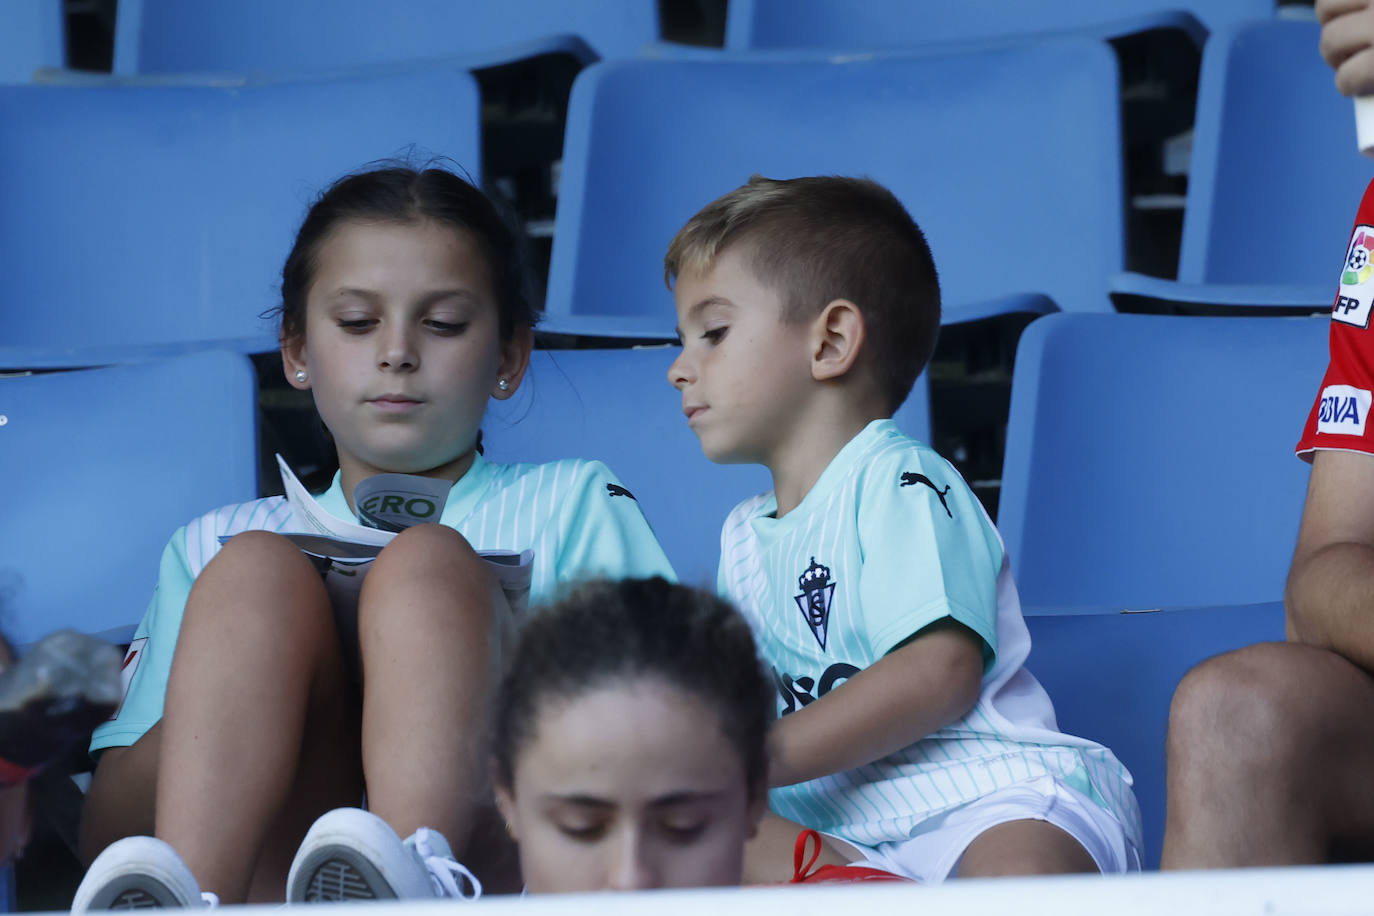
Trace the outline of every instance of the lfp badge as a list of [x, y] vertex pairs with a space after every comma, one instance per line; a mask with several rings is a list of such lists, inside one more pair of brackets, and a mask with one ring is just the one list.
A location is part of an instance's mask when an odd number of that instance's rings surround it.
[[1340, 286], [1333, 308], [1332, 316], [1334, 320], [1364, 328], [1368, 327], [1374, 296], [1374, 286], [1368, 283], [1374, 271], [1374, 226], [1357, 225], [1352, 234], [1341, 276]]

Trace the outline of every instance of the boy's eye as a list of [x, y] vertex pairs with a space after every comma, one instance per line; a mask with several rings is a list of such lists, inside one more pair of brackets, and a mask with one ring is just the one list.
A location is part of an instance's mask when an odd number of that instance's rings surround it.
[[448, 336], [455, 335], [462, 333], [468, 326], [467, 322], [447, 322], [430, 319], [425, 322], [426, 326], [431, 330], [439, 334]]
[[365, 331], [369, 329], [376, 323], [374, 319], [361, 318], [355, 319], [344, 319], [340, 318], [337, 322], [338, 327], [348, 332], [356, 333]]
[[705, 330], [701, 336], [712, 344], [717, 344], [726, 337], [728, 326], [722, 326]]

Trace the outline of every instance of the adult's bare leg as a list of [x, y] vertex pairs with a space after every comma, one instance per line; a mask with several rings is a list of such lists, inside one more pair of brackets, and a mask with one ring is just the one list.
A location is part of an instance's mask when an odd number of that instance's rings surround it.
[[1374, 738], [1374, 676], [1335, 653], [1295, 643], [1268, 643], [1251, 646], [1208, 660], [1188, 673], [1173, 696], [1168, 739], [1168, 809], [1162, 867], [1175, 869], [1323, 863], [1335, 857], [1367, 855], [1374, 846]]

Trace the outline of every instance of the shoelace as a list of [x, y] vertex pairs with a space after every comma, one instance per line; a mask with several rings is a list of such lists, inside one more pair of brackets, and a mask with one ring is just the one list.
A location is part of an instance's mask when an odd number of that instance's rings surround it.
[[[813, 867], [820, 856], [823, 842], [818, 832], [810, 828], [800, 831], [794, 846], [794, 875], [790, 883], [802, 883], [811, 875]], [[813, 838], [815, 842], [815, 847], [807, 860], [808, 847]]]
[[[437, 894], [442, 897], [450, 897], [467, 900], [474, 900], [480, 897], [482, 892], [482, 884], [471, 871], [451, 857], [437, 855], [430, 843], [430, 829], [421, 827], [415, 834], [414, 845], [416, 852], [428, 870]], [[465, 879], [472, 890], [471, 894], [465, 893], [458, 880], [459, 876]]]
[[200, 895], [206, 908], [214, 909], [219, 907], [220, 901], [218, 895], [212, 892], [202, 891]]

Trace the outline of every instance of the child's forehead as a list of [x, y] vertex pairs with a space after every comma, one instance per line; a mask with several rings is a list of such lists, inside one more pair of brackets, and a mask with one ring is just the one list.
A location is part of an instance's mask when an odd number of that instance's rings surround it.
[[692, 307], [717, 301], [727, 302], [738, 306], [780, 302], [785, 292], [756, 268], [758, 255], [756, 246], [742, 243], [731, 245], [720, 250], [710, 259], [685, 267], [679, 275], [674, 287], [674, 293], [680, 307]]

